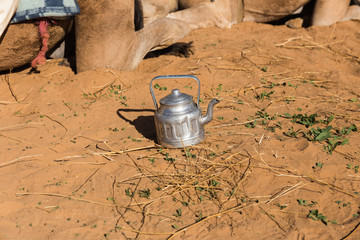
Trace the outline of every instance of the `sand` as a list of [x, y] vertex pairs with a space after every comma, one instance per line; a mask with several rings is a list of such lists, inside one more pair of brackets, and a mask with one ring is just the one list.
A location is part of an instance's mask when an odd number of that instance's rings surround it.
[[[113, 69], [100, 69], [75, 75], [68, 66], [59, 66], [60, 60], [50, 60], [40, 68], [40, 74], [28, 74], [29, 68], [0, 75], [0, 239], [299, 239], [360, 239], [359, 165], [360, 137], [357, 129], [360, 119], [360, 21], [349, 21], [326, 27], [314, 27], [299, 29], [253, 23], [241, 23], [229, 29], [202, 29], [194, 31], [182, 41], [194, 41], [194, 54], [188, 58], [168, 56], [144, 60], [136, 71], [120, 71]], [[193, 74], [201, 80], [200, 106], [204, 114], [210, 100], [216, 98], [221, 101], [214, 109], [214, 119], [205, 126], [206, 139], [198, 145], [181, 149], [167, 149], [156, 145], [153, 117], [155, 108], [149, 91], [149, 83], [156, 75]], [[156, 82], [163, 90], [154, 89], [159, 100], [175, 88], [196, 97], [197, 84], [190, 79], [177, 80], [167, 79]]]

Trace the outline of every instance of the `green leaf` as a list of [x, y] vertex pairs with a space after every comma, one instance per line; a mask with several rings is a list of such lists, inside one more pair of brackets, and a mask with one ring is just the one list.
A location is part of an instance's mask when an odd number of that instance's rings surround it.
[[317, 141], [323, 141], [331, 137], [331, 135], [332, 135], [330, 131], [332, 128], [332, 126], [328, 126], [327, 128], [323, 129], [321, 133], [314, 139]]
[[291, 118], [291, 115], [289, 113], [285, 113], [284, 112], [283, 117], [287, 118]]
[[350, 141], [348, 139], [344, 139], [340, 144], [340, 145], [344, 145], [348, 143]]
[[332, 114], [327, 120], [327, 124], [331, 122], [334, 118], [334, 116]]

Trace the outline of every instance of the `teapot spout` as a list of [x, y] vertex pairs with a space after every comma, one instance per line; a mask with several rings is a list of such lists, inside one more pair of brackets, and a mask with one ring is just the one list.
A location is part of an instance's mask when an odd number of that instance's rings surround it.
[[208, 105], [207, 111], [206, 115], [202, 117], [200, 121], [201, 121], [202, 124], [206, 124], [210, 122], [212, 120], [213, 116], [213, 111], [214, 105], [218, 104], [220, 101], [216, 99], [212, 99]]

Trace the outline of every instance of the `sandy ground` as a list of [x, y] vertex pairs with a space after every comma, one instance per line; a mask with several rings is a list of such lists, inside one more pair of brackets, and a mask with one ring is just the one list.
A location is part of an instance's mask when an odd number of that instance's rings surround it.
[[[0, 239], [237, 239], [360, 239], [360, 187], [360, 138], [356, 126], [360, 126], [360, 22], [343, 22], [329, 27], [314, 27], [294, 30], [286, 27], [252, 23], [241, 23], [230, 29], [201, 29], [193, 32], [183, 41], [194, 41], [194, 55], [187, 59], [170, 56], [144, 60], [136, 71], [128, 72], [111, 69], [101, 69], [74, 75], [70, 68], [58, 65], [60, 60], [52, 60], [42, 67], [40, 74], [27, 74], [29, 69], [0, 75]], [[167, 149], [154, 145], [155, 133], [153, 119], [154, 106], [149, 91], [149, 81], [156, 76], [170, 74], [194, 74], [201, 80], [200, 107], [205, 110], [210, 99], [217, 98], [222, 102], [214, 108], [214, 118], [206, 127], [206, 139], [198, 145], [184, 149]], [[158, 99], [162, 98], [175, 88], [196, 96], [197, 84], [189, 79], [181, 80], [166, 79], [156, 82], [163, 90], [154, 89]]]

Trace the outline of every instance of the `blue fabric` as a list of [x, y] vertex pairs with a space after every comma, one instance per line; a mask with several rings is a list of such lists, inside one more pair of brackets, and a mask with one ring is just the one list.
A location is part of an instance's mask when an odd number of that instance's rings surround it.
[[72, 16], [76, 15], [80, 13], [80, 9], [76, 1], [77, 0], [20, 0], [19, 6], [14, 16], [11, 21], [11, 23], [15, 23], [44, 17], [61, 17]]

